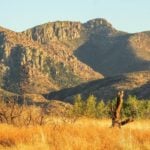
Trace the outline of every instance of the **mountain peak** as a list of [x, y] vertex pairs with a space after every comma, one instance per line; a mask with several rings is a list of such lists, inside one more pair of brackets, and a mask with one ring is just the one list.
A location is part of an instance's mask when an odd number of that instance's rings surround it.
[[85, 25], [91, 28], [100, 27], [98, 26], [103, 26], [112, 27], [112, 26], [106, 19], [102, 18], [97, 18], [90, 20], [85, 23]]

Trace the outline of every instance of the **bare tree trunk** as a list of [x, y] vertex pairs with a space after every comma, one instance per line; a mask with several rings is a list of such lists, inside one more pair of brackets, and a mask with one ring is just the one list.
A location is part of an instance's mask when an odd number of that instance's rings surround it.
[[124, 92], [125, 91], [119, 91], [117, 95], [117, 101], [116, 106], [114, 111], [113, 109], [112, 116], [112, 127], [119, 127], [120, 129], [121, 126], [133, 121], [133, 119], [131, 118], [129, 118], [123, 121], [121, 121], [120, 114], [123, 102]]
[[113, 113], [112, 120], [112, 126], [114, 127], [118, 126], [116, 127], [120, 127], [120, 113], [123, 101], [124, 92], [123, 91], [119, 91], [117, 95], [117, 102], [116, 107], [114, 111], [115, 112], [111, 112]]

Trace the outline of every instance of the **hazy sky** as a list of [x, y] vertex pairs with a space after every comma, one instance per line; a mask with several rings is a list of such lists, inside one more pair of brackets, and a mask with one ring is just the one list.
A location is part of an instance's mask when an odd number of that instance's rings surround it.
[[111, 22], [115, 28], [125, 31], [130, 32], [137, 32], [146, 30], [150, 30], [150, 0], [0, 0], [0, 26], [6, 27], [15, 31], [21, 31], [39, 24], [45, 23], [50, 21], [63, 20], [68, 20], [85, 22], [88, 20], [95, 18], [104, 18]]

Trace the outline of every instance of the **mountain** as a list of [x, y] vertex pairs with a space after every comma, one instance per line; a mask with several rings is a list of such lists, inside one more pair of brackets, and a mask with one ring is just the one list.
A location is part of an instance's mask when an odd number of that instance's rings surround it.
[[50, 99], [55, 99], [62, 100], [70, 102], [74, 101], [73, 100], [75, 95], [80, 94], [83, 98], [87, 98], [90, 94], [92, 94], [98, 98], [98, 100], [102, 100], [101, 99], [108, 101], [106, 100], [110, 100], [116, 97], [116, 94], [118, 90], [124, 90], [126, 95], [136, 95], [138, 98], [143, 99], [150, 99], [150, 71], [144, 71], [140, 72], [137, 72], [120, 75], [115, 76], [97, 80], [89, 82], [90, 83], [85, 83], [75, 87], [53, 92], [46, 95], [44, 96]]
[[104, 77], [102, 75], [94, 71], [89, 67], [81, 62], [71, 53], [67, 47], [56, 41], [56, 42], [50, 45], [43, 45], [38, 42], [32, 40], [23, 33], [18, 33], [8, 30], [4, 28], [0, 27], [0, 87], [4, 89], [12, 92], [21, 94], [24, 93], [32, 93], [43, 94], [52, 91], [81, 84], [81, 83], [96, 79]]
[[81, 61], [85, 63], [91, 67], [96, 71], [103, 74], [105, 76], [119, 75], [119, 74], [132, 72], [139, 71], [150, 70], [150, 32], [144, 32], [132, 34], [120, 31], [114, 28], [108, 21], [104, 19], [96, 19], [90, 20], [85, 23], [64, 21], [64, 22], [59, 21], [55, 22], [51, 22], [41, 25], [35, 27], [27, 30], [28, 31], [22, 32], [26, 35], [31, 39], [43, 45], [50, 45], [53, 43], [58, 42], [62, 44], [60, 45], [65, 45], [70, 51], [72, 53]]
[[[104, 99], [112, 98], [122, 81], [126, 85], [123, 89], [134, 94], [135, 88], [141, 88], [141, 97], [148, 97], [148, 94], [142, 94], [144, 89], [149, 87], [149, 78], [147, 79], [150, 69], [150, 31], [132, 34], [116, 30], [107, 20], [100, 18], [90, 20], [85, 23], [68, 21], [63, 21], [49, 22], [29, 29], [19, 33], [0, 27], [0, 88], [14, 93], [23, 94], [45, 94], [51, 98], [53, 94], [55, 99], [59, 98], [59, 90], [63, 99], [79, 92], [85, 95], [95, 92], [95, 88], [99, 88], [97, 96]], [[147, 82], [140, 83], [139, 74]], [[137, 79], [137, 87], [130, 89]], [[132, 84], [127, 84], [129, 79]], [[56, 91], [57, 96], [52, 92]], [[118, 86], [114, 88], [115, 84]]]

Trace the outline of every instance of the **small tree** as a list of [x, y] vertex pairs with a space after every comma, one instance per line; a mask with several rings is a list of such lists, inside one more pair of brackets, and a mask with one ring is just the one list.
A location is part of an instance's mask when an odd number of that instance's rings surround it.
[[85, 111], [85, 115], [88, 117], [95, 117], [96, 115], [96, 97], [95, 97], [92, 95], [91, 95], [87, 98], [86, 102]]
[[84, 109], [84, 103], [82, 99], [80, 94], [79, 94], [77, 95], [76, 95], [74, 99], [73, 112], [74, 115], [79, 116], [83, 115]]
[[150, 100], [145, 100], [143, 103], [143, 109], [140, 111], [144, 112], [143, 115], [144, 117], [150, 119]]
[[106, 106], [106, 113], [109, 118], [113, 118], [112, 117], [114, 113], [115, 107], [116, 107], [117, 99], [115, 98], [111, 100], [109, 100], [107, 101]]
[[133, 116], [131, 117], [135, 118], [139, 117], [139, 113], [137, 112], [139, 111], [138, 108], [139, 110], [138, 105], [139, 103], [136, 97], [137, 96], [133, 96], [129, 95], [126, 102], [124, 104], [124, 116], [129, 117]]
[[106, 117], [106, 108], [105, 104], [103, 100], [102, 100], [98, 102], [96, 109], [96, 117], [101, 118]]
[[148, 100], [137, 100], [138, 105], [137, 108], [138, 115], [136, 116], [139, 118], [145, 118], [146, 120], [146, 118], [150, 119], [150, 101]]

